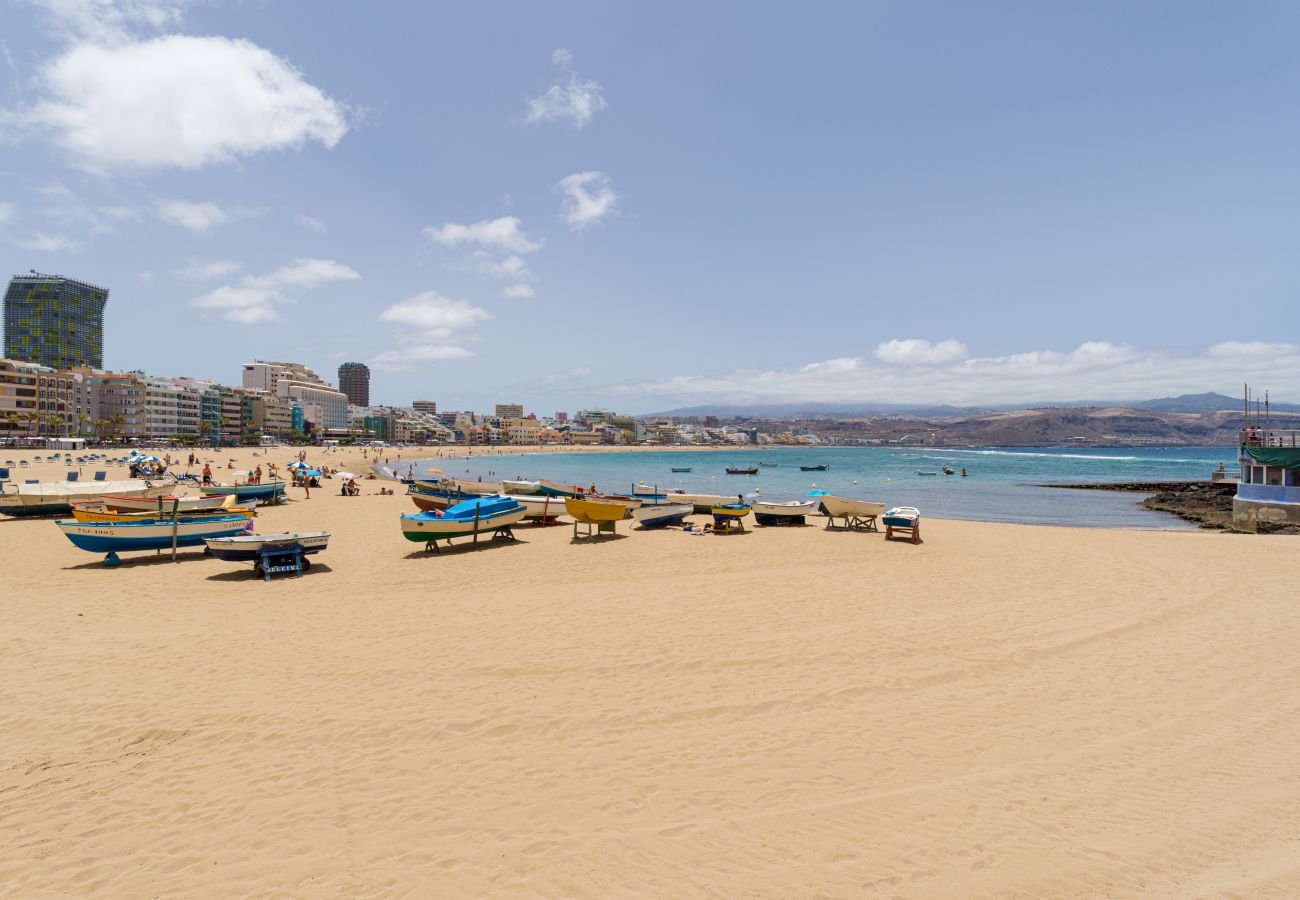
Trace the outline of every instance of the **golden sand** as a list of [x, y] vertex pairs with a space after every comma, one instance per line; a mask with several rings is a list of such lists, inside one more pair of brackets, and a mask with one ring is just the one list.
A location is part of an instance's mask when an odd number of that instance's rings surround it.
[[[183, 551], [180, 563], [142, 553], [109, 571], [43, 521], [0, 520], [0, 894], [11, 897], [478, 896], [666, 897], [1295, 896], [1300, 893], [1300, 594], [1300, 544], [1293, 539], [927, 521], [921, 546], [807, 527], [708, 537], [621, 527], [618, 538], [572, 545], [570, 528], [517, 527], [518, 542], [430, 555], [401, 537], [396, 517], [414, 509], [404, 495], [345, 497], [328, 487], [259, 516], [258, 531], [329, 529], [334, 539], [305, 577], [255, 581], [250, 568]], [[343, 452], [328, 464], [364, 472], [360, 454]]]

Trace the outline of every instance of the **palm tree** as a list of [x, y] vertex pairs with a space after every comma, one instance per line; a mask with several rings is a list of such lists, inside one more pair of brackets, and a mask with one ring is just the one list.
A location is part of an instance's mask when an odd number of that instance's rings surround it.
[[84, 433], [86, 425], [91, 422], [91, 418], [87, 415], [78, 413], [76, 417], [78, 424], [78, 434], [80, 435]]
[[65, 421], [65, 416], [58, 414], [52, 414], [47, 417], [47, 421], [55, 435], [59, 434], [62, 427]]
[[20, 420], [20, 415], [13, 412], [5, 414], [4, 419], [6, 427], [11, 432], [17, 428]]
[[110, 417], [110, 422], [113, 427], [113, 434], [120, 438], [121, 434], [121, 426], [125, 421], [125, 416], [118, 414]]

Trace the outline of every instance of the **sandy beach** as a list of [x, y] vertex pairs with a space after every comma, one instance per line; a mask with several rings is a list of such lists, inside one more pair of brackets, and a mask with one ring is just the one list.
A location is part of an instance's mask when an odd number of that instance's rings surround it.
[[[518, 542], [432, 554], [402, 539], [396, 519], [414, 506], [367, 480], [355, 499], [326, 486], [259, 515], [257, 531], [329, 529], [333, 541], [305, 577], [255, 581], [250, 568], [182, 551], [180, 562], [138, 553], [112, 571], [62, 537], [48, 520], [0, 520], [3, 628], [0, 647], [0, 896], [172, 897], [625, 896], [681, 897], [1294, 896], [1300, 893], [1300, 672], [1297, 540], [1208, 533], [1074, 529], [927, 520], [921, 546], [809, 527], [720, 536], [638, 531], [627, 521], [614, 539], [572, 544], [570, 527], [517, 527]], [[242, 450], [203, 455], [245, 467], [293, 452]], [[361, 453], [309, 454], [309, 460], [364, 473]], [[62, 465], [14, 472], [17, 477], [61, 478]]]

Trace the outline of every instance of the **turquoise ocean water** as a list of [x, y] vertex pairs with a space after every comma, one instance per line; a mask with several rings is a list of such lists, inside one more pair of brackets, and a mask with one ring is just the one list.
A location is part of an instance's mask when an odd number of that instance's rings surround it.
[[[1143, 494], [1068, 490], [1037, 487], [1041, 483], [1116, 482], [1207, 479], [1220, 462], [1233, 471], [1237, 465], [1233, 448], [1111, 449], [973, 448], [793, 448], [709, 451], [561, 452], [492, 455], [471, 460], [449, 456], [414, 463], [393, 459], [390, 467], [401, 475], [432, 466], [444, 469], [451, 477], [490, 480], [519, 477], [585, 485], [595, 482], [601, 491], [626, 493], [637, 483], [704, 493], [754, 495], [773, 500], [799, 498], [815, 487], [840, 495], [920, 508], [925, 515], [945, 518], [1041, 524], [1143, 528], [1193, 528], [1172, 515], [1140, 509]], [[965, 466], [970, 476], [917, 476], [917, 470], [938, 471], [946, 465], [959, 471]], [[729, 466], [760, 467], [756, 476], [726, 476], [725, 469]], [[829, 464], [828, 472], [802, 472], [799, 465]], [[670, 467], [692, 467], [691, 473], [670, 473]]]

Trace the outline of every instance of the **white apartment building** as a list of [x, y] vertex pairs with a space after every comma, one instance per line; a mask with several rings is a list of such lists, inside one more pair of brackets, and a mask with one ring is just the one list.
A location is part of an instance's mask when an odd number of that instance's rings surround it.
[[306, 418], [321, 430], [330, 429], [346, 430], [348, 426], [348, 399], [345, 393], [332, 387], [309, 368], [297, 363], [257, 361], [243, 365], [243, 388], [265, 391], [301, 405], [305, 414], [309, 405], [319, 408], [319, 419]]

